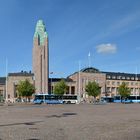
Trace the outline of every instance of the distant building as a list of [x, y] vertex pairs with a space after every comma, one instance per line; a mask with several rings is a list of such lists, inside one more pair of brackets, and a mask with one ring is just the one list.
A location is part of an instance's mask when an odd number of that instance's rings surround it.
[[[36, 91], [35, 93], [53, 93], [54, 85], [62, 79], [60, 78], [49, 78], [49, 57], [48, 38], [48, 34], [47, 34], [45, 26], [42, 20], [39, 20], [37, 23], [34, 35], [33, 42], [33, 73], [31, 72], [22, 71], [17, 73], [9, 73], [7, 78], [6, 77], [0, 77], [0, 97], [2, 97], [6, 98], [12, 102], [14, 102], [17, 97], [18, 97], [17, 90], [17, 86], [21, 80], [22, 81], [28, 79], [31, 83], [35, 85]], [[65, 94], [72, 95], [80, 95], [81, 100], [85, 100], [89, 99], [85, 91], [85, 88], [89, 81], [95, 81], [100, 84], [99, 85], [101, 89], [101, 96], [109, 96], [111, 97], [119, 94], [118, 91], [118, 87], [123, 83], [121, 82], [126, 82], [128, 86], [131, 90], [131, 95], [140, 95], [140, 74], [121, 73], [119, 72], [104, 72], [92, 67], [88, 67], [74, 73], [70, 75], [66, 78], [63, 78], [68, 86], [67, 90]]]
[[[131, 95], [140, 95], [140, 74], [132, 74], [128, 73], [112, 72], [107, 72], [99, 71], [99, 70], [92, 67], [90, 67], [88, 68], [82, 69], [82, 70], [71, 75], [68, 77], [71, 78], [74, 82], [75, 80], [77, 84], [77, 86], [80, 81], [80, 91], [81, 97], [82, 98], [86, 98], [85, 86], [86, 86], [89, 81], [95, 81], [100, 84], [99, 85], [101, 88], [101, 96], [109, 96], [111, 97], [119, 94], [118, 92], [118, 88], [122, 83], [123, 82], [127, 83], [128, 86], [131, 90]], [[78, 73], [79, 73], [80, 77], [80, 80], [79, 82], [78, 79]], [[76, 90], [78, 94], [78, 89], [79, 87], [76, 87]]]
[[5, 97], [6, 85], [5, 83], [6, 79], [5, 77], [0, 77], [0, 97], [6, 98]]

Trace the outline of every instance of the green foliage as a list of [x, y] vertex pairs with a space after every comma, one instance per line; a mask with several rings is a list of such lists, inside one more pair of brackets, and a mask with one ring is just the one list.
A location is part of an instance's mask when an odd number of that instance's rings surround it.
[[54, 87], [54, 94], [61, 95], [62, 95], [66, 92], [67, 88], [67, 86], [64, 80], [62, 79], [61, 81], [57, 83]]
[[85, 90], [89, 96], [93, 96], [95, 99], [99, 94], [100, 96], [101, 90], [99, 86], [99, 84], [94, 81], [95, 82], [89, 82], [86, 86]]
[[129, 89], [127, 84], [125, 82], [121, 82], [123, 83], [119, 86], [118, 91], [118, 92], [122, 98], [128, 98], [126, 97], [130, 96], [130, 89]]
[[35, 91], [35, 89], [34, 85], [33, 85], [29, 82], [30, 81], [26, 79], [25, 81], [20, 81], [19, 85], [17, 87], [18, 95], [24, 97], [28, 97], [32, 95]]

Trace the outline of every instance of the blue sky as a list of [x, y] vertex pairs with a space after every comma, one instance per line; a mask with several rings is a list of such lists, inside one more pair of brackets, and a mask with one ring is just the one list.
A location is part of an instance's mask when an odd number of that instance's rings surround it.
[[50, 66], [50, 71], [56, 73], [51, 77], [65, 77], [77, 71], [79, 67], [78, 62], [81, 61], [81, 69], [87, 67], [88, 67], [88, 55], [90, 51], [91, 66], [95, 67], [102, 71], [121, 72], [135, 73], [137, 68], [137, 72], [140, 73], [140, 10], [140, 1], [138, 0], [93, 0], [24, 0], [0, 0], [0, 55], [0, 76], [5, 76], [6, 58], [8, 59], [8, 72], [18, 72], [25, 69], [27, 71], [32, 70], [32, 58], [33, 36], [37, 20], [42, 19], [45, 23], [49, 38]]

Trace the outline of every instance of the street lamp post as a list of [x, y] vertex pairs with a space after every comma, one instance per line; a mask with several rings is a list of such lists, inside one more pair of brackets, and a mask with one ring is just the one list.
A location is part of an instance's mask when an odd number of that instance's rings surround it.
[[81, 82], [80, 78], [81, 80], [80, 73], [80, 65], [81, 65], [79, 60], [79, 67], [78, 80], [79, 81], [78, 84], [79, 82], [78, 88], [78, 103], [82, 102], [81, 101], [81, 97], [80, 92], [81, 85], [80, 81]]
[[7, 93], [8, 87], [8, 82], [7, 84], [8, 78], [8, 69], [7, 71], [8, 67], [8, 61], [6, 57], [6, 86], [5, 99], [5, 103], [9, 102], [8, 101], [8, 91]]
[[136, 74], [135, 78], [136, 84], [135, 83], [136, 88], [135, 89], [136, 98], [136, 102], [137, 104], [137, 99], [138, 91], [137, 93], [138, 89], [138, 85], [137, 76], [137, 66], [136, 69]]
[[[50, 83], [51, 87], [51, 95], [53, 93], [53, 89], [52, 82], [52, 76], [51, 79], [51, 85]], [[50, 72], [50, 74], [53, 74], [53, 72]]]

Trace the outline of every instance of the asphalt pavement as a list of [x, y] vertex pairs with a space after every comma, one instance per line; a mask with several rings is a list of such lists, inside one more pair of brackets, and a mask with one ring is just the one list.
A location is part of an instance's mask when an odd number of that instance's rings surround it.
[[74, 104], [70, 105], [66, 104], [67, 105], [49, 105], [41, 104], [43, 105], [21, 104], [14, 104], [10, 106], [6, 105], [0, 107], [0, 140], [140, 140], [140, 104], [107, 104], [103, 105], [83, 104], [78, 105]]

